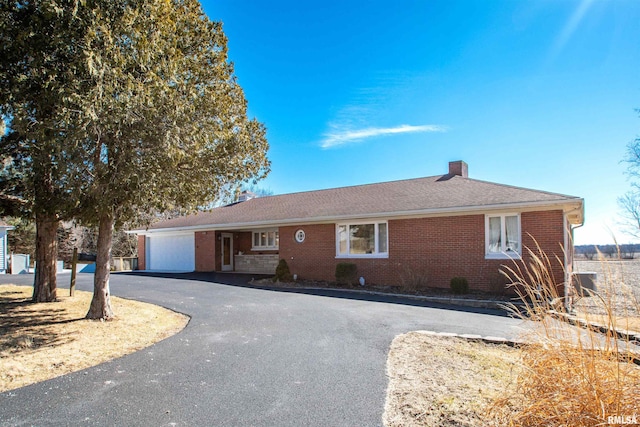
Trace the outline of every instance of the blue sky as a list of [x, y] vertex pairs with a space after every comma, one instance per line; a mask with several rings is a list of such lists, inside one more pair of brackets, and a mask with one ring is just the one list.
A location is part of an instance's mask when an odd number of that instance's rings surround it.
[[630, 188], [623, 161], [626, 145], [640, 135], [640, 26], [640, 0], [603, 1], [554, 0], [542, 1], [341, 1], [220, 0], [202, 2], [210, 19], [222, 21], [228, 38], [229, 54], [249, 103], [249, 114], [267, 125], [272, 173], [258, 185], [276, 194], [435, 175], [446, 173], [449, 161], [466, 160], [472, 178], [584, 197], [586, 208], [586, 225], [576, 231], [576, 244], [613, 242], [612, 232], [621, 244], [632, 240], [619, 229], [617, 198]]

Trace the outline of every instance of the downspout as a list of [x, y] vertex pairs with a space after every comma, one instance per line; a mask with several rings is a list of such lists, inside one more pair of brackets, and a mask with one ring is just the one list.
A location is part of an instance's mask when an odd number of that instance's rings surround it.
[[[574, 234], [574, 231], [584, 225], [584, 220], [581, 224], [574, 226], [567, 223], [569, 226], [569, 233], [566, 233], [565, 238], [565, 266], [568, 266], [568, 261], [566, 258], [568, 257], [566, 248], [568, 243], [566, 240], [570, 238], [571, 244], [571, 263], [570, 270], [573, 274], [575, 263]], [[569, 277], [566, 278], [564, 294], [565, 294], [565, 307], [568, 312], [572, 310], [572, 305], [569, 301], [569, 286], [571, 286], [571, 275], [567, 273], [564, 274]]]

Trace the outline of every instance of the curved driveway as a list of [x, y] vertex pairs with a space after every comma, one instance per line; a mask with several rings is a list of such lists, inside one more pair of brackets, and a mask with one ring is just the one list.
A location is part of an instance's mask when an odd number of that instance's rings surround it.
[[[510, 337], [518, 333], [521, 322], [489, 311], [468, 311], [440, 306], [419, 306], [409, 300], [374, 297], [338, 292], [284, 292], [222, 284], [242, 280], [236, 276], [191, 274], [157, 277], [140, 274], [113, 274], [111, 282], [112, 294], [159, 304], [191, 316], [190, 324], [179, 334], [138, 352], [89, 369], [9, 392], [0, 394], [0, 425], [222, 426], [379, 426], [381, 422], [387, 383], [385, 372], [388, 347], [396, 334], [418, 329]], [[1, 276], [0, 283], [32, 284], [31, 276]], [[93, 275], [80, 274], [77, 289], [91, 290]], [[70, 276], [58, 275], [60, 284], [66, 287]]]

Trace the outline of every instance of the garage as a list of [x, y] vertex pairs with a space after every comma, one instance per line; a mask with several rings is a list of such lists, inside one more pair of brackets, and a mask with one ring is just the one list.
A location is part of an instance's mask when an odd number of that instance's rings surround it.
[[146, 241], [146, 258], [148, 261], [146, 268], [147, 270], [162, 271], [171, 271], [190, 272], [195, 270], [195, 256], [194, 233], [179, 234], [156, 236], [147, 236]]

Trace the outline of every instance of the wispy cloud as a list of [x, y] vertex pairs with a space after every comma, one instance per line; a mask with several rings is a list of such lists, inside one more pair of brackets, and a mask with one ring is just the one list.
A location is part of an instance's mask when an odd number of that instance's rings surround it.
[[593, 3], [593, 0], [581, 0], [569, 19], [565, 24], [561, 32], [556, 39], [551, 50], [551, 58], [554, 59], [559, 55], [569, 40], [576, 31], [583, 20], [586, 14]]
[[408, 125], [405, 124], [394, 127], [384, 128], [367, 128], [355, 130], [351, 129], [333, 131], [325, 133], [324, 138], [321, 143], [321, 147], [325, 149], [339, 146], [353, 142], [357, 142], [369, 138], [380, 136], [396, 134], [409, 133], [438, 132], [444, 132], [448, 129], [444, 126], [434, 125]]

